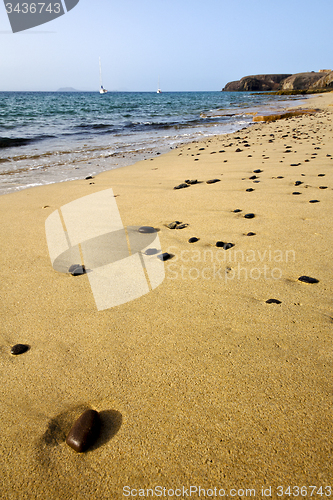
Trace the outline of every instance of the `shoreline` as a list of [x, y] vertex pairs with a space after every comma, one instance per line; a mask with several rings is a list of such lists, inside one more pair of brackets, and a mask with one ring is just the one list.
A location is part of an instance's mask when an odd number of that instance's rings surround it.
[[[4, 383], [1, 388], [1, 425], [3, 430], [1, 496], [4, 500], [45, 498], [49, 500], [95, 498], [100, 500], [123, 497], [124, 487], [140, 490], [160, 486], [172, 489], [195, 485], [205, 488], [254, 488], [259, 496], [263, 485], [272, 487], [273, 499], [279, 485], [329, 485], [332, 475], [331, 454], [332, 303], [331, 221], [333, 178], [333, 92], [309, 99], [302, 106], [319, 108], [320, 112], [271, 122], [259, 122], [237, 132], [182, 145], [165, 154], [83, 179], [40, 186], [0, 196], [2, 295], [0, 362]], [[75, 277], [52, 269], [45, 234], [45, 220], [55, 211], [77, 199], [112, 188], [123, 226], [152, 226], [157, 228], [162, 251], [174, 256], [164, 263], [165, 279], [158, 287], [136, 299], [106, 310], [97, 310], [87, 274]], [[88, 407], [101, 412], [102, 432], [94, 448], [78, 455], [64, 443], [74, 420]], [[10, 355], [11, 346], [18, 343], [30, 345], [28, 352], [18, 356]], [[181, 229], [170, 229], [166, 226], [175, 220], [188, 225]], [[187, 179], [199, 181], [184, 189], [173, 189]], [[316, 278], [318, 283], [299, 282], [301, 276]], [[217, 240], [234, 245], [228, 249], [216, 247]], [[190, 237], [199, 238], [195, 243], [187, 243]]]
[[[206, 102], [201, 102], [201, 107], [192, 102], [190, 107], [192, 115], [188, 128], [186, 125], [188, 118], [186, 114], [181, 117], [180, 111], [185, 104], [188, 95], [184, 93], [173, 102], [163, 104], [171, 106], [171, 114], [176, 112], [175, 127], [168, 128], [168, 118], [161, 112], [160, 120], [148, 115], [144, 121], [145, 110], [141, 111], [141, 118], [135, 119], [128, 131], [122, 130], [119, 135], [97, 134], [98, 129], [102, 131], [108, 126], [114, 126], [103, 113], [103, 106], [101, 110], [102, 116], [89, 118], [95, 122], [90, 129], [85, 126], [84, 130], [91, 130], [84, 141], [80, 135], [63, 136], [65, 122], [59, 124], [59, 136], [50, 124], [55, 137], [37, 141], [36, 145], [32, 143], [2, 150], [1, 184], [0, 193], [13, 192], [30, 187], [83, 178], [89, 175], [96, 175], [100, 172], [128, 165], [141, 160], [167, 152], [181, 143], [196, 140], [203, 140], [210, 136], [233, 132], [240, 129], [250, 122], [251, 117], [248, 112], [264, 112], [272, 99], [261, 96], [245, 95], [245, 101], [249, 107], [243, 110], [231, 103], [229, 98], [220, 100], [215, 93], [209, 94]], [[226, 117], [219, 117], [217, 112], [209, 112], [218, 104], [231, 107]], [[299, 100], [291, 102], [275, 97], [275, 106], [296, 104]], [[80, 130], [82, 124], [78, 116], [77, 123], [66, 123], [71, 128], [76, 124]], [[9, 143], [16, 139], [12, 137], [2, 140]], [[151, 134], [146, 128], [151, 120]], [[206, 109], [207, 113], [201, 112], [199, 117], [199, 109]], [[18, 129], [19, 141], [24, 142]], [[126, 102], [127, 109], [131, 107], [130, 102]], [[175, 107], [180, 106], [178, 115]], [[143, 128], [140, 133], [140, 120]], [[198, 98], [204, 98], [202, 92]], [[37, 118], [36, 127], [40, 125]], [[242, 106], [246, 105], [241, 98]], [[116, 115], [115, 122], [120, 120]], [[176, 126], [178, 120], [180, 129]], [[193, 106], [198, 110], [194, 112]], [[135, 147], [130, 146], [134, 142]], [[117, 108], [115, 101], [113, 105]]]

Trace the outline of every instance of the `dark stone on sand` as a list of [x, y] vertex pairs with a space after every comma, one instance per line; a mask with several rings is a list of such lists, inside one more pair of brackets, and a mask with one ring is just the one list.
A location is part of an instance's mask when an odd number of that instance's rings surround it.
[[208, 184], [212, 184], [220, 181], [220, 179], [212, 179], [205, 182]]
[[245, 214], [244, 217], [244, 218], [251, 219], [255, 217], [255, 214], [251, 213], [247, 213], [249, 214]]
[[318, 283], [319, 281], [318, 279], [307, 276], [302, 276], [298, 278], [298, 281], [302, 281], [301, 282], [313, 284], [314, 283]]
[[260, 169], [257, 169], [252, 172], [254, 173], [260, 173], [264, 172]]
[[93, 445], [99, 434], [100, 430], [100, 418], [98, 412], [94, 410], [89, 409], [84, 412], [75, 422], [68, 435], [66, 441], [67, 445], [69, 446], [77, 452], [83, 452]]
[[138, 230], [138, 232], [143, 233], [152, 233], [156, 232], [155, 228], [150, 226], [141, 226]]
[[285, 177], [282, 176], [277, 176], [277, 179], [281, 179]]
[[224, 245], [224, 249], [227, 250], [235, 246], [233, 243], [227, 243]]
[[290, 164], [290, 166], [297, 166], [301, 165], [298, 163], [296, 164]]
[[249, 232], [248, 234], [247, 232], [247, 236], [253, 236], [257, 234], [253, 232]]
[[278, 299], [274, 299], [272, 298], [267, 300], [266, 299], [266, 303], [270, 304], [274, 303], [275, 304], [281, 304], [281, 300], [280, 302]]
[[248, 178], [251, 180], [259, 178], [255, 175], [252, 176]]
[[173, 189], [181, 189], [189, 187], [189, 184], [183, 183], [179, 184], [179, 185], [174, 187]]
[[172, 255], [166, 252], [158, 256], [159, 259], [163, 261], [165, 261], [171, 258], [172, 256]]
[[298, 192], [294, 192], [291, 194], [295, 195], [299, 195], [302, 193]]
[[189, 180], [185, 180], [185, 183], [190, 185], [198, 183], [198, 181], [196, 180], [191, 180], [187, 179]]
[[238, 148], [234, 151], [237, 152], [241, 152], [243, 151], [239, 148]]
[[255, 190], [253, 188], [249, 188], [245, 190], [247, 191], [245, 192], [251, 192]]
[[203, 148], [199, 148], [199, 151], [205, 150], [205, 148], [201, 147]]
[[191, 237], [188, 241], [190, 243], [194, 243], [200, 240], [198, 239], [200, 238], [195, 237]]
[[29, 347], [28, 345], [22, 344], [15, 344], [11, 349], [11, 354], [16, 355], [22, 354], [28, 351]]
[[319, 186], [319, 189], [327, 189], [327, 186]]
[[301, 181], [295, 181], [295, 184], [293, 185], [297, 186], [303, 184], [303, 182]]
[[69, 267], [68, 272], [74, 276], [78, 276], [84, 274], [85, 274], [85, 266], [78, 264], [74, 264]]
[[188, 226], [188, 224], [186, 223], [181, 223], [183, 224], [178, 224], [176, 227], [176, 229], [182, 229]]
[[175, 229], [178, 224], [180, 224], [180, 221], [174, 221], [168, 224], [167, 225], [168, 228], [171, 229]]
[[222, 241], [217, 241], [216, 243], [216, 247], [224, 247], [225, 243]]
[[320, 202], [320, 200], [310, 200], [309, 203], [316, 203]]
[[327, 174], [318, 174], [319, 177], [322, 177], [326, 175]]
[[241, 209], [237, 209], [233, 210], [234, 213], [238, 213], [242, 211]]
[[89, 180], [95, 178], [92, 176], [88, 176], [84, 179], [87, 180]]

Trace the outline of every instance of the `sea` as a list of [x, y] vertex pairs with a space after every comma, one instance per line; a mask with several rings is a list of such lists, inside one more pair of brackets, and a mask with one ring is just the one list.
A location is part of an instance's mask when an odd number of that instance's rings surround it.
[[274, 96], [258, 92], [163, 92], [159, 94], [151, 92], [111, 92], [101, 95], [97, 92], [0, 92], [0, 194], [5, 194], [35, 186], [83, 178], [108, 170], [125, 166], [164, 153], [181, 144], [204, 139], [210, 136], [231, 133], [250, 125], [254, 116], [250, 113], [296, 104], [293, 96]]

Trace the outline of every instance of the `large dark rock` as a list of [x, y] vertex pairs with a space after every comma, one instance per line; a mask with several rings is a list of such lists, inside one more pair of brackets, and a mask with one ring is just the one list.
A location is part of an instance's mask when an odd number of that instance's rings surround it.
[[323, 70], [318, 72], [309, 72], [293, 74], [279, 74], [257, 75], [246, 76], [237, 81], [230, 82], [221, 90], [226, 91], [293, 91], [327, 89], [333, 88], [333, 71], [329, 70]]
[[225, 91], [260, 91], [279, 90], [281, 87], [281, 81], [293, 75], [290, 74], [269, 74], [267, 75], [255, 75], [243, 77], [241, 80], [228, 83], [222, 90]]

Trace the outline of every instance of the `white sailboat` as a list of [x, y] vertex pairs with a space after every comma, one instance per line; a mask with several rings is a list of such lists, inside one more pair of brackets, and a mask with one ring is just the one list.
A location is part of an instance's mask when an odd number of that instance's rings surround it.
[[100, 75], [100, 94], [104, 94], [108, 92], [106, 89], [104, 89], [102, 82], [102, 75], [101, 62], [101, 58], [99, 58]]
[[158, 78], [158, 87], [157, 92], [158, 94], [162, 93], [162, 90], [160, 88], [160, 78]]

